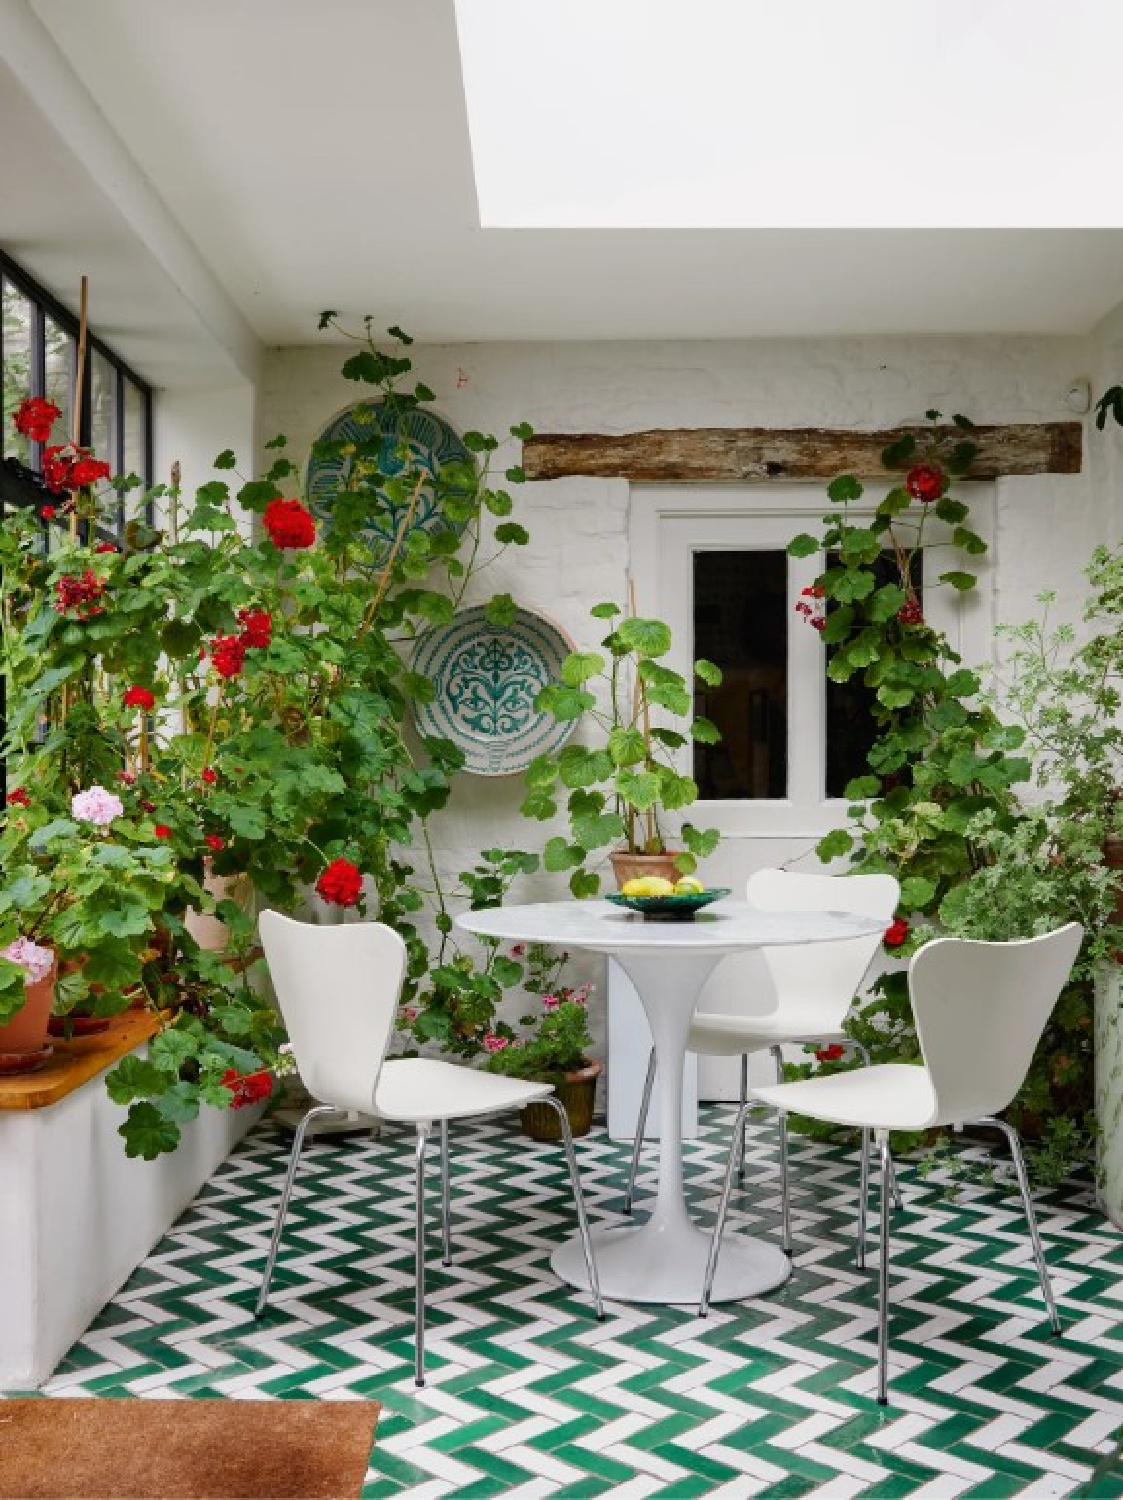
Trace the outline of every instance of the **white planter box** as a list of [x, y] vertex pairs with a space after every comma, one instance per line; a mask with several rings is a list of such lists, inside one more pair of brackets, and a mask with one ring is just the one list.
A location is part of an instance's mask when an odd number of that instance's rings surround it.
[[127, 1158], [118, 1129], [126, 1111], [109, 1100], [100, 1074], [55, 1103], [31, 1110], [0, 1110], [0, 1391], [27, 1390], [40, 1385], [207, 1181], [238, 1140], [261, 1116], [262, 1106], [234, 1111], [204, 1107], [199, 1119], [184, 1126], [178, 1151], [151, 1162]]

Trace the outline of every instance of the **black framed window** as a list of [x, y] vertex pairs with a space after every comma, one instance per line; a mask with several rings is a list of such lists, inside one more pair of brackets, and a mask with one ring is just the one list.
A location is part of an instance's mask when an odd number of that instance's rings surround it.
[[[44, 499], [33, 478], [42, 472], [43, 446], [17, 433], [12, 418], [21, 402], [29, 396], [50, 398], [62, 411], [51, 436], [61, 444], [73, 438], [73, 406], [78, 360], [80, 320], [6, 254], [0, 250], [0, 518], [8, 506], [32, 508]], [[136, 474], [146, 492], [153, 483], [153, 391], [97, 334], [87, 331], [81, 419], [77, 441], [109, 465], [113, 476]], [[125, 500], [118, 500], [115, 515], [104, 516], [97, 532], [107, 540], [119, 540], [127, 520]], [[43, 551], [48, 552], [59, 523], [43, 522]], [[5, 681], [0, 673], [0, 743], [4, 729]], [[0, 797], [6, 791], [3, 761], [0, 757]]]

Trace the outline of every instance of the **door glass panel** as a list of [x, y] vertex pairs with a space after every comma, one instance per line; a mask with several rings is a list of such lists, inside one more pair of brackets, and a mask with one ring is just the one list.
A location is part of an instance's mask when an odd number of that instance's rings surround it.
[[695, 655], [713, 661], [723, 670], [723, 683], [716, 689], [696, 683], [695, 711], [713, 721], [723, 733], [720, 745], [694, 745], [694, 775], [703, 799], [778, 799], [787, 794], [787, 740], [788, 560], [784, 550], [695, 551], [693, 563], [693, 615]]
[[76, 353], [76, 341], [48, 316], [44, 321], [45, 355], [45, 395], [57, 405], [62, 414], [52, 427], [51, 441], [54, 445], [64, 443], [70, 439], [72, 432], [72, 407]]
[[0, 437], [0, 451], [4, 456], [16, 458], [25, 464], [30, 464], [31, 442], [15, 431], [12, 418], [21, 401], [31, 394], [31, 354], [32, 308], [29, 299], [5, 279], [2, 284], [3, 393], [2, 430]]
[[126, 378], [124, 382], [124, 438], [123, 473], [136, 475], [143, 478], [146, 472], [145, 458], [144, 405], [143, 394], [133, 382]]
[[118, 473], [116, 445], [116, 410], [117, 370], [99, 351], [95, 350], [91, 362], [90, 420], [91, 446], [96, 458], [109, 464], [112, 474]]
[[[856, 677], [839, 684], [828, 677], [826, 693], [826, 762], [825, 793], [828, 798], [842, 798], [848, 781], [869, 773], [868, 754], [879, 733], [873, 713], [877, 693]], [[878, 586], [900, 582], [895, 555], [886, 551], [875, 566]], [[913, 583], [918, 595], [922, 597], [923, 557], [917, 554], [912, 561]], [[830, 566], [837, 565], [837, 556], [829, 555]]]

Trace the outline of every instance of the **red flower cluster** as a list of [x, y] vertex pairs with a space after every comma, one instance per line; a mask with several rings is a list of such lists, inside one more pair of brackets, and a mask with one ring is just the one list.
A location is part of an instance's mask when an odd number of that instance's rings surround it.
[[897, 619], [903, 624], [922, 624], [924, 619], [923, 612], [920, 602], [914, 597], [906, 601], [897, 612]]
[[110, 475], [110, 465], [94, 458], [90, 450], [72, 444], [50, 446], [44, 450], [42, 475], [47, 488], [55, 494], [83, 489]]
[[157, 837], [164, 838], [170, 837], [172, 831], [168, 824], [161, 823], [154, 824], [154, 831]]
[[212, 786], [216, 784], [218, 780], [217, 772], [211, 767], [205, 767], [200, 774], [200, 778], [203, 783]]
[[62, 614], [72, 614], [80, 618], [87, 618], [102, 612], [104, 607], [97, 602], [105, 591], [105, 581], [99, 578], [88, 568], [83, 575], [64, 575], [55, 585], [56, 598], [55, 609]]
[[280, 549], [304, 549], [312, 546], [315, 539], [315, 529], [312, 515], [300, 501], [279, 499], [270, 502], [263, 511], [262, 521], [273, 544]]
[[824, 590], [820, 587], [806, 587], [801, 592], [801, 599], [796, 603], [795, 608], [816, 630], [822, 631], [825, 625], [825, 618], [824, 607], [821, 602], [824, 596]]
[[30, 800], [26, 791], [22, 788], [17, 788], [7, 795], [6, 801], [8, 806], [13, 806], [17, 805], [26, 807], [30, 805]]
[[930, 503], [940, 499], [945, 490], [945, 477], [942, 470], [936, 465], [920, 464], [910, 469], [906, 475], [905, 486], [911, 497], [924, 503]]
[[46, 504], [39, 509], [39, 518], [45, 521], [49, 521], [55, 518], [57, 513], [55, 505]]
[[844, 1055], [844, 1048], [842, 1044], [834, 1043], [817, 1049], [814, 1054], [817, 1060], [824, 1062], [831, 1062], [840, 1060]]
[[222, 1085], [232, 1093], [231, 1107], [238, 1108], [249, 1106], [270, 1095], [273, 1088], [273, 1081], [269, 1072], [261, 1071], [246, 1075], [240, 1075], [234, 1070], [227, 1070], [222, 1079]]
[[147, 687], [140, 685], [133, 685], [126, 690], [122, 697], [122, 702], [125, 707], [132, 707], [149, 710], [155, 707], [156, 701], [155, 694]]
[[268, 610], [247, 608], [237, 611], [237, 621], [243, 627], [240, 638], [246, 649], [265, 649], [271, 644], [272, 618]]
[[100, 554], [116, 554], [118, 550], [114, 543], [107, 541], [100, 541], [94, 548], [95, 553]]
[[205, 841], [211, 850], [215, 852], [221, 852], [226, 846], [226, 841], [219, 835], [212, 833], [204, 834]]
[[60, 408], [50, 399], [42, 397], [26, 397], [13, 415], [13, 421], [18, 432], [37, 443], [44, 443], [48, 440], [53, 423], [62, 415]]
[[891, 923], [884, 936], [883, 941], [886, 948], [896, 948], [902, 946], [906, 939], [909, 929], [909, 924], [905, 919], [897, 918]]
[[341, 858], [328, 865], [315, 882], [315, 889], [325, 901], [347, 907], [356, 905], [362, 890], [362, 876], [360, 871], [353, 863]]
[[225, 679], [231, 679], [238, 676], [243, 670], [246, 647], [243, 638], [232, 636], [218, 636], [211, 642], [210, 649], [212, 664], [216, 672]]

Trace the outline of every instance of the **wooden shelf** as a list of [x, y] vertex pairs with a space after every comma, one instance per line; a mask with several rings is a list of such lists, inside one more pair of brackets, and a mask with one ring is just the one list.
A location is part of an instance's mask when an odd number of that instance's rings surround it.
[[34, 1110], [56, 1103], [116, 1063], [127, 1054], [157, 1033], [161, 1025], [160, 1018], [145, 1010], [134, 1010], [112, 1018], [108, 1029], [93, 1036], [69, 1039], [53, 1038], [54, 1053], [37, 1072], [0, 1078], [0, 1110]]

